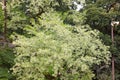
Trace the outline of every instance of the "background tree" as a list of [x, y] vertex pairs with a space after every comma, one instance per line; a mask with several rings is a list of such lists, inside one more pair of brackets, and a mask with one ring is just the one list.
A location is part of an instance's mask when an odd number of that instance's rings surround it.
[[[101, 38], [102, 38], [105, 44], [110, 46], [112, 44], [111, 41], [111, 37], [110, 39], [111, 33], [111, 23], [112, 19], [114, 21], [120, 21], [119, 18], [120, 20], [120, 1], [118, 0], [108, 0], [110, 1], [104, 0], [86, 0], [87, 5], [86, 8], [87, 19], [86, 20], [86, 24], [89, 24], [93, 29], [97, 29], [102, 32]], [[119, 80], [120, 78], [118, 77], [119, 73], [119, 67], [118, 69], [119, 61], [119, 50], [120, 52], [119, 47], [119, 28], [120, 26], [118, 26], [114, 28], [115, 40], [115, 45], [113, 49], [112, 45], [110, 50], [112, 54], [113, 53], [114, 54], [116, 59], [115, 60], [115, 65], [116, 71], [115, 69], [116, 75], [116, 80]], [[108, 72], [110, 68], [111, 69], [110, 67], [108, 70]], [[108, 73], [104, 73], [107, 74], [108, 76]]]

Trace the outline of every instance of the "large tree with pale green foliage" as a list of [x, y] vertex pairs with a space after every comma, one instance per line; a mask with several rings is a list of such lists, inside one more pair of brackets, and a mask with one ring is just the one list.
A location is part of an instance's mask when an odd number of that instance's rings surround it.
[[98, 36], [99, 32], [97, 31], [92, 31], [87, 25], [81, 26], [83, 25], [75, 26], [71, 26], [67, 24], [64, 24], [59, 14], [55, 12], [51, 12], [53, 13], [46, 13], [42, 15], [42, 19], [38, 18], [39, 24], [34, 21], [36, 20], [32, 19], [31, 18], [32, 24], [33, 26], [28, 25], [27, 24], [25, 29], [27, 33], [24, 37], [24, 35], [17, 35], [18, 37], [16, 41], [14, 43], [20, 46], [15, 48], [16, 53], [15, 64], [13, 68], [12, 67], [13, 73], [16, 77], [16, 80], [91, 80], [94, 76], [93, 71], [90, 69], [92, 68], [94, 64], [98, 65], [102, 62], [108, 63], [110, 55], [109, 48], [109, 47], [104, 45], [101, 41]]
[[[73, 3], [71, 2], [74, 0], [7, 0], [7, 31], [9, 37], [13, 43], [17, 45], [18, 46], [14, 49], [13, 49], [16, 56], [15, 61], [14, 59], [15, 64], [10, 70], [10, 68], [13, 64], [13, 53], [11, 49], [3, 48], [5, 49], [0, 52], [0, 72], [1, 70], [0, 75], [1, 73], [0, 79], [23, 80], [91, 80], [96, 77], [95, 70], [101, 72], [101, 67], [103, 67], [109, 63], [110, 52], [109, 51], [109, 47], [104, 45], [102, 42], [103, 42], [99, 36], [100, 32], [96, 30], [92, 30], [88, 25], [84, 25], [85, 22], [89, 22], [87, 24], [91, 25], [92, 20], [101, 19], [101, 17], [97, 16], [99, 14], [96, 14], [105, 11], [101, 9], [101, 6], [97, 11], [96, 5], [93, 5], [93, 3], [87, 2], [87, 6], [82, 10], [79, 12], [75, 11], [75, 10], [70, 8]], [[110, 80], [106, 74], [99, 74], [101, 73], [97, 74], [97, 79], [99, 76], [99, 79], [103, 80], [107, 79]], [[13, 71], [13, 75], [17, 78], [16, 79], [10, 75], [11, 71]], [[81, 1], [81, 3], [85, 3], [85, 0], [75, 0], [77, 1]], [[3, 16], [0, 16], [0, 21], [3, 21]], [[2, 27], [3, 29], [3, 23], [0, 23], [0, 28]], [[3, 15], [3, 11], [1, 10], [0, 9], [0, 14]], [[95, 14], [89, 14], [93, 12], [94, 13], [95, 11]], [[108, 40], [108, 37], [103, 37], [105, 38]], [[93, 0], [88, 0], [91, 1]], [[93, 7], [88, 7], [91, 6]], [[97, 69], [95, 68], [98, 67]]]

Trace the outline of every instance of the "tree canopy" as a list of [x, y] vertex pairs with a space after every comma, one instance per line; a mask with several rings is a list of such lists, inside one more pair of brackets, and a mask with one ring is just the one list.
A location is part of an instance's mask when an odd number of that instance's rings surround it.
[[82, 26], [74, 26], [74, 28], [73, 29], [77, 31], [75, 32], [74, 33], [72, 29], [71, 31], [72, 26], [65, 24], [61, 21], [59, 15], [53, 12], [51, 13], [47, 13], [42, 16], [42, 21], [41, 18], [39, 23], [42, 25], [39, 25], [38, 23], [37, 27], [33, 20], [33, 22], [34, 26], [30, 26], [24, 29], [32, 36], [18, 36], [18, 40], [16, 40], [16, 44], [20, 46], [16, 48], [17, 56], [15, 60], [15, 66], [13, 67], [13, 71], [16, 75], [17, 77], [18, 75], [17, 80], [22, 80], [26, 79], [29, 80], [31, 79], [36, 80], [40, 79], [45, 80], [50, 80], [54, 79], [57, 80], [61, 79], [66, 80], [92, 80], [93, 76], [94, 76], [93, 71], [90, 70], [91, 67], [95, 64], [99, 65], [102, 61], [103, 62], [109, 61], [110, 52], [108, 51], [109, 47], [106, 46], [101, 43], [101, 41], [98, 36], [99, 32], [90, 30], [88, 31], [87, 27], [89, 27], [86, 25]]
[[[120, 21], [120, 5], [119, 7], [120, 1], [118, 0], [61, 0], [7, 0], [7, 7], [6, 5], [7, 13], [7, 39], [4, 43], [4, 23], [5, 19], [4, 10], [0, 4], [0, 8], [0, 47], [0, 80], [110, 80], [112, 77], [111, 72], [111, 58], [113, 53], [115, 57], [115, 80], [120, 80], [119, 73], [120, 73], [119, 64], [120, 54], [119, 56], [120, 46], [119, 48], [120, 42], [119, 43], [120, 38], [119, 35], [120, 31], [119, 29], [119, 25], [114, 27], [114, 46], [112, 46], [111, 33], [111, 21]], [[83, 8], [79, 10], [75, 10], [77, 6], [73, 3], [76, 2], [78, 5], [83, 5]], [[9, 44], [15, 45], [14, 47], [10, 47]]]

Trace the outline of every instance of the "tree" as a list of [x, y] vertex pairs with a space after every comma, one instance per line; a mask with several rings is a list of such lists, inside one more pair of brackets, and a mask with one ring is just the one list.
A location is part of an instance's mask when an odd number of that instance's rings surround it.
[[[72, 0], [7, 0], [7, 9], [8, 17], [7, 15], [8, 23], [8, 34], [11, 35], [15, 36], [15, 43], [19, 46], [15, 48], [16, 55], [15, 64], [13, 68], [12, 67], [13, 73], [18, 80], [28, 79], [37, 79], [35, 80], [41, 79], [45, 80], [46, 79], [50, 80], [54, 79], [57, 80], [61, 79], [70, 80], [84, 80], [88, 79], [90, 80], [95, 76], [94, 71], [96, 67], [100, 66], [97, 70], [101, 69], [101, 67], [102, 67], [108, 63], [110, 55], [109, 51], [109, 47], [105, 46], [102, 42], [98, 37], [100, 33], [98, 31], [92, 30], [89, 26], [85, 25], [84, 26], [85, 19], [91, 27], [91, 22], [98, 17], [97, 23], [100, 23], [98, 22], [101, 18], [99, 13], [105, 11], [105, 9], [102, 9], [98, 6], [97, 5], [98, 10], [96, 9], [96, 5], [93, 5], [92, 8], [94, 7], [97, 11], [93, 9], [89, 10], [91, 8], [87, 7], [92, 5], [87, 4], [87, 5], [83, 10], [79, 12], [74, 12], [76, 11], [69, 8], [72, 4]], [[108, 38], [103, 42], [105, 42], [110, 41], [108, 34], [107, 36]], [[96, 14], [92, 15], [89, 14], [94, 12], [91, 11], [95, 11]], [[82, 3], [86, 2], [83, 0], [77, 0], [82, 2]], [[102, 20], [106, 19], [106, 15], [104, 13], [104, 19]], [[111, 17], [107, 16], [107, 21]], [[105, 38], [103, 34], [100, 38]], [[95, 19], [91, 19], [92, 16]], [[101, 74], [100, 77], [103, 75], [105, 74]], [[97, 14], [99, 16], [94, 16]], [[87, 10], [87, 14], [86, 16], [86, 12]]]
[[[104, 0], [86, 0], [87, 5], [86, 9], [87, 15], [86, 24], [89, 24], [93, 29], [97, 29], [103, 33], [101, 38], [103, 39], [104, 43], [112, 47], [110, 49], [111, 52], [115, 57], [116, 58], [115, 63], [116, 72], [116, 80], [118, 79], [119, 80], [120, 78], [118, 77], [117, 76], [118, 75], [117, 73], [119, 73], [119, 67], [118, 69], [119, 62], [118, 64], [119, 60], [119, 54], [118, 54], [120, 50], [118, 41], [119, 37], [118, 38], [119, 34], [119, 30], [118, 27], [120, 26], [114, 27], [115, 40], [115, 44], [114, 47], [110, 45], [112, 45], [111, 37], [110, 39], [111, 33], [111, 21], [119, 21], [120, 13], [119, 7], [120, 8], [119, 4], [120, 4], [119, 0], [108, 0], [110, 1]], [[108, 70], [112, 68], [110, 67], [109, 67]]]
[[[22, 34], [23, 32], [24, 25], [29, 24], [31, 24], [30, 19], [33, 18], [36, 20], [37, 23], [37, 18], [40, 18], [41, 14], [43, 14], [47, 12], [52, 11], [54, 10], [59, 12], [60, 13], [64, 13], [70, 10], [70, 8], [69, 8], [72, 4], [72, 0], [35, 0], [37, 1], [31, 0], [8, 0], [7, 13], [8, 11], [8, 20], [9, 20], [8, 24], [9, 32], [17, 31], [15, 32]], [[82, 3], [86, 3], [85, 2], [84, 0], [79, 0], [77, 1], [82, 1]]]
[[17, 79], [18, 80], [25, 80], [25, 79], [29, 80], [33, 79], [34, 80], [91, 80], [94, 76], [93, 72], [91, 68], [94, 64], [98, 65], [102, 62], [108, 63], [110, 54], [109, 50], [109, 47], [104, 45], [101, 41], [98, 36], [99, 32], [97, 31], [92, 31], [87, 25], [76, 27], [78, 26], [71, 26], [67, 24], [64, 24], [59, 14], [55, 12], [50, 12], [52, 13], [46, 13], [42, 15], [42, 19], [39, 18], [39, 24], [36, 24], [35, 20], [33, 18], [32, 20], [32, 24], [33, 26], [28, 25], [25, 29], [27, 32], [27, 36], [22, 35], [18, 35], [17, 34], [18, 38], [15, 42], [20, 47], [16, 47], [16, 53], [15, 64], [13, 68], [12, 67], [13, 72]]

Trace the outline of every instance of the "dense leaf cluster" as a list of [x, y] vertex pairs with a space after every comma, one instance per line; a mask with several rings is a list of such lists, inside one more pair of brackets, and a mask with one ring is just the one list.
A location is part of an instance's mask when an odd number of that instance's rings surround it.
[[[111, 53], [119, 53], [120, 49], [119, 47], [120, 43], [119, 32], [119, 26], [114, 28], [115, 36], [115, 47], [108, 47], [111, 46], [110, 31], [110, 24], [111, 20], [119, 20], [120, 15], [119, 12], [120, 8], [119, 4], [119, 0], [81, 0], [75, 0], [76, 2], [80, 2], [85, 5], [82, 10], [78, 12], [71, 8], [73, 0], [7, 0], [7, 35], [10, 41], [17, 45], [13, 50], [6, 48], [0, 48], [0, 79], [2, 80], [6, 79], [11, 80], [95, 80], [93, 79], [100, 80], [111, 80], [111, 72], [110, 61]], [[0, 7], [0, 33], [4, 32], [3, 31], [3, 22], [4, 18], [2, 9]], [[117, 76], [115, 78], [119, 80], [119, 65], [114, 67], [117, 68], [116, 72]], [[115, 63], [119, 64], [119, 54], [114, 54], [117, 56]], [[117, 3], [114, 8], [110, 8], [111, 4], [115, 2]], [[12, 72], [15, 77], [11, 76], [11, 72]], [[15, 59], [13, 58], [15, 54]]]
[[23, 79], [31, 80], [29, 79], [38, 80], [54, 80], [52, 79], [57, 80], [83, 80], [92, 80], [92, 79], [94, 75], [92, 70], [90, 70], [93, 65], [96, 64], [100, 64], [102, 60], [104, 62], [109, 61], [109, 57], [110, 55], [108, 49], [108, 47], [102, 44], [101, 41], [98, 36], [99, 32], [98, 31], [94, 31], [87, 29], [87, 26], [85, 29], [85, 26], [81, 26], [77, 27], [75, 25], [73, 29], [77, 31], [77, 33], [74, 33], [72, 29], [71, 31], [72, 26], [64, 24], [63, 23], [60, 19], [59, 15], [53, 12], [51, 13], [44, 14], [42, 17], [42, 21], [40, 18], [39, 22], [41, 25], [38, 24], [38, 25], [33, 21], [34, 26], [29, 26], [24, 29], [28, 31], [29, 38], [28, 36], [18, 36], [18, 40], [15, 41], [16, 44], [20, 46], [16, 48], [17, 53], [16, 56], [15, 63], [16, 63], [13, 69], [14, 74], [17, 76], [17, 80], [25, 80]]

